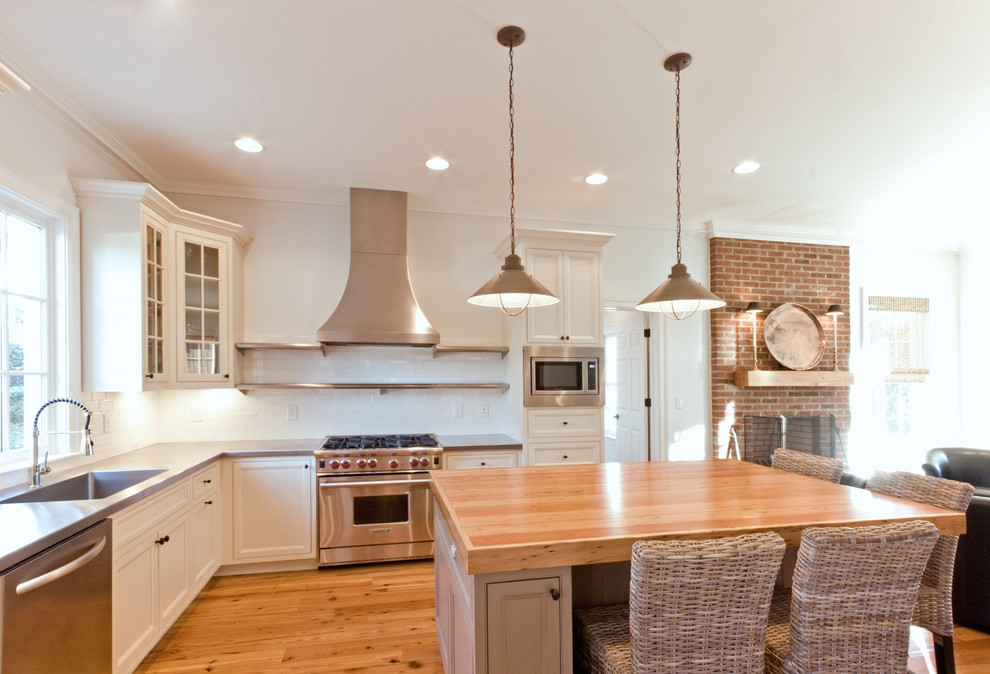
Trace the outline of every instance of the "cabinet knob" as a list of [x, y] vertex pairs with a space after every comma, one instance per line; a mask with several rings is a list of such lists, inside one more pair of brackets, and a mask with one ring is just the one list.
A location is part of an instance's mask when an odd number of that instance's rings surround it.
[[568, 421], [565, 420], [563, 421], [562, 422], [563, 425], [568, 425]]
[[212, 481], [212, 479], [204, 479], [203, 482], [205, 484], [210, 484]]
[[481, 466], [485, 466], [486, 464], [487, 463], [483, 461], [481, 462], [480, 463]]
[[565, 340], [569, 340], [570, 336], [569, 338], [569, 335], [564, 338]]
[[204, 505], [212, 505], [213, 503], [213, 501], [211, 500], [205, 501]]
[[228, 372], [227, 374], [224, 374], [224, 378], [229, 380], [230, 376]]
[[619, 414], [615, 414], [614, 417], [616, 419], [620, 419]]
[[566, 337], [562, 336], [559, 338], [563, 341], [565, 338]]
[[566, 460], [567, 458], [568, 460], [568, 455], [563, 455], [562, 458]]
[[304, 465], [304, 469], [307, 470], [308, 470], [310, 466], [309, 465], [308, 463]]
[[154, 373], [150, 373], [150, 372], [146, 374], [146, 378], [151, 379], [155, 378], [154, 377]]
[[155, 543], [159, 545], [163, 545], [168, 542], [169, 542], [170, 538], [169, 535], [167, 535], [155, 541]]
[[560, 594], [558, 590], [554, 588], [550, 588], [549, 592], [551, 597], [553, 601], [557, 601], [559, 600]]

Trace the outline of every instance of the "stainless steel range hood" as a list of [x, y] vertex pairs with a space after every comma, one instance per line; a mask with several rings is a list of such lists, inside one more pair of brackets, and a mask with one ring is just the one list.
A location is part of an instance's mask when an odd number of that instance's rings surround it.
[[316, 333], [317, 342], [327, 345], [382, 345], [433, 346], [439, 343], [439, 334], [425, 317], [416, 300], [410, 284], [407, 259], [407, 196], [405, 192], [350, 188], [350, 269], [343, 296], [333, 314]]

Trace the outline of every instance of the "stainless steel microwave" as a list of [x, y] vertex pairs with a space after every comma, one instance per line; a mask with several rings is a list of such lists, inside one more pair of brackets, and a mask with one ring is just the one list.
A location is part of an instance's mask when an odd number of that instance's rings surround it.
[[604, 402], [604, 383], [603, 378], [604, 348], [597, 347], [549, 346], [527, 346], [523, 348], [524, 372], [524, 406], [531, 407], [602, 406]]

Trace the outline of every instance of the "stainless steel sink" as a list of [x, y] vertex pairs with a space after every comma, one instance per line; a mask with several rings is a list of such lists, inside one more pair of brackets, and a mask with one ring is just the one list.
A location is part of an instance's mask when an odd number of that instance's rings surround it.
[[0, 503], [22, 503], [103, 499], [166, 471], [168, 469], [121, 470], [93, 471], [27, 491], [1, 501]]

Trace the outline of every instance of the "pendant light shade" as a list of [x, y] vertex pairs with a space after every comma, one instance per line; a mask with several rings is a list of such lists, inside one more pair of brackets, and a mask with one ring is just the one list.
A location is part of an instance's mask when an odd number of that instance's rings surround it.
[[505, 262], [498, 273], [469, 298], [468, 302], [481, 306], [497, 307], [509, 315], [517, 315], [528, 307], [547, 306], [559, 302], [558, 298], [526, 272], [520, 257], [513, 253], [506, 256]]
[[675, 136], [676, 158], [676, 247], [677, 261], [673, 266], [667, 280], [640, 302], [636, 308], [642, 311], [659, 312], [672, 319], [681, 320], [691, 317], [697, 310], [708, 310], [725, 306], [726, 302], [692, 279], [681, 259], [681, 210], [680, 198], [681, 194], [680, 127], [680, 71], [691, 64], [691, 55], [684, 53], [678, 53], [667, 58], [664, 63], [665, 69], [675, 73]]
[[524, 42], [525, 34], [521, 28], [514, 26], [505, 26], [497, 34], [498, 42], [509, 49], [509, 98], [510, 230], [510, 253], [506, 257], [500, 271], [469, 298], [468, 302], [479, 306], [499, 307], [506, 315], [515, 316], [520, 314], [529, 307], [546, 306], [560, 302], [556, 296], [527, 273], [520, 257], [515, 253], [514, 160], [514, 97], [513, 93], [514, 55], [514, 47]]

